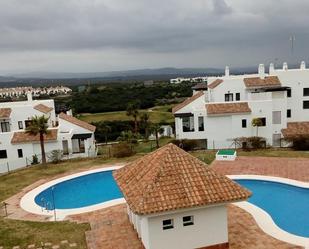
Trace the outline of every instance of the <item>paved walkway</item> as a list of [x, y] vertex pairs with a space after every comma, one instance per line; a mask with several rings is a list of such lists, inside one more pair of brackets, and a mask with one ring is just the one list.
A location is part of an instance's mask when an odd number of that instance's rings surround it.
[[309, 158], [293, 158], [271, 157], [239, 157], [234, 161], [214, 161], [211, 165], [212, 168], [218, 172], [226, 175], [241, 174], [252, 174], [273, 176], [287, 178], [307, 182], [309, 182]]

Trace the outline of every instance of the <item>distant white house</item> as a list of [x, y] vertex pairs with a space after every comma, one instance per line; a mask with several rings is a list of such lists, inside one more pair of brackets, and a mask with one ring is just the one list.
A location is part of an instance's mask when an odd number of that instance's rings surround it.
[[55, 111], [54, 100], [32, 100], [32, 96], [29, 92], [27, 101], [0, 103], [0, 173], [6, 172], [12, 170], [31, 164], [34, 155], [37, 155], [40, 162], [41, 158], [41, 152], [39, 140], [39, 136], [34, 136], [30, 135], [25, 132], [26, 127], [31, 123], [31, 118], [36, 115], [39, 116], [43, 115], [49, 118], [48, 122], [49, 132], [45, 137], [45, 149], [48, 156], [52, 150], [61, 150], [66, 158], [95, 156], [96, 152], [94, 136], [95, 127], [87, 123], [72, 117], [70, 113], [66, 114], [62, 113], [56, 117]]
[[[175, 117], [175, 130], [177, 139], [197, 139], [206, 141], [208, 148], [212, 149], [225, 148], [230, 148], [235, 146], [233, 139], [239, 137], [260, 136], [266, 138], [267, 145], [278, 146], [287, 145], [282, 143], [282, 138], [287, 135], [296, 134], [309, 134], [309, 69], [306, 69], [305, 62], [302, 62], [300, 68], [296, 69], [288, 69], [287, 63], [284, 63], [282, 69], [275, 69], [273, 63], [270, 66], [268, 75], [262, 63], [258, 69], [258, 74], [234, 75], [230, 75], [228, 66], [223, 77], [209, 77], [207, 87], [200, 85], [193, 92], [193, 96], [189, 98], [182, 103], [173, 108], [173, 113]], [[259, 118], [262, 124], [257, 128], [252, 126], [252, 119]]]
[[208, 77], [202, 76], [200, 77], [186, 78], [182, 77], [178, 77], [174, 79], [170, 79], [170, 83], [173, 84], [178, 84], [184, 82], [189, 82], [196, 83], [207, 82]]
[[20, 87], [4, 88], [0, 88], [0, 97], [15, 97], [26, 96], [28, 92], [31, 92], [33, 96], [47, 95], [64, 94], [68, 94], [72, 92], [73, 91], [69, 88], [64, 86], [53, 86], [49, 87], [39, 87], [35, 88], [31, 87]]
[[115, 179], [124, 195], [127, 205], [128, 216], [136, 231], [138, 236], [146, 249], [191, 249], [195, 248], [224, 249], [229, 249], [227, 210], [228, 203], [246, 200], [251, 194], [250, 192], [226, 177], [215, 172], [198, 159], [172, 144], [169, 144], [137, 160], [114, 172]]

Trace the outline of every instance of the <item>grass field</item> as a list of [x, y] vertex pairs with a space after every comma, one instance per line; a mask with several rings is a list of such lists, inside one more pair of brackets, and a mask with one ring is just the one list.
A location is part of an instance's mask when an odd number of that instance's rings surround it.
[[[132, 120], [132, 117], [130, 117], [126, 115], [126, 111], [120, 111], [118, 112], [107, 112], [103, 113], [87, 114], [82, 114], [78, 117], [82, 120], [88, 122], [110, 121], [117, 121]], [[141, 114], [147, 112], [150, 116], [150, 121], [154, 123], [158, 123], [163, 122], [173, 123], [174, 122], [174, 118], [172, 114], [169, 110], [174, 105], [166, 105], [164, 106], [158, 106], [148, 109], [139, 111]]]
[[[6, 249], [18, 245], [26, 249], [28, 244], [36, 244], [38, 248], [41, 242], [50, 242], [54, 244], [58, 244], [63, 240], [68, 240], [71, 242], [76, 242], [78, 246], [74, 248], [85, 249], [87, 248], [85, 240], [85, 231], [90, 229], [89, 224], [79, 224], [68, 222], [34, 222], [13, 220], [0, 217], [0, 247], [2, 246]], [[99, 157], [94, 159], [77, 159], [63, 162], [59, 164], [49, 164], [45, 166], [38, 165], [13, 172], [9, 174], [0, 176], [0, 203], [9, 197], [21, 191], [25, 187], [43, 178], [49, 178], [60, 174], [73, 172], [79, 169], [85, 169], [105, 163], [112, 163], [120, 160], [114, 159], [106, 159]], [[132, 160], [137, 157], [134, 157], [121, 159], [121, 161]]]

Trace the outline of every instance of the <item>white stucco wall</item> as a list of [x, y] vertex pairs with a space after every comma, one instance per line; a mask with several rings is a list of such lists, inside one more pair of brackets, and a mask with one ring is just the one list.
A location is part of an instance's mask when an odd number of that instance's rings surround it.
[[[140, 237], [146, 249], [181, 249], [196, 248], [228, 242], [227, 219], [227, 210], [225, 205], [204, 208], [190, 209], [151, 216], [141, 216], [139, 220], [140, 226]], [[173, 219], [174, 223], [174, 229], [163, 230], [162, 225], [162, 221], [166, 219]], [[194, 225], [188, 226], [183, 226], [182, 218], [185, 216], [194, 216]]]

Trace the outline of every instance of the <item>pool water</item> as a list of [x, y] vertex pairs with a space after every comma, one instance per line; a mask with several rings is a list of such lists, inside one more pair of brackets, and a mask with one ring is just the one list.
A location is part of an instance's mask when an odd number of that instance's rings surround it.
[[[49, 210], [53, 210], [54, 208], [53, 203], [55, 204], [56, 209], [67, 209], [80, 208], [101, 203], [107, 201], [115, 199], [122, 198], [123, 196], [114, 179], [112, 175], [112, 171], [102, 171], [104, 172], [99, 172], [85, 175], [61, 182], [57, 184], [52, 187], [48, 188], [35, 197], [36, 204]], [[53, 201], [53, 195], [54, 196], [54, 203]]]
[[235, 180], [236, 182], [250, 190], [253, 194], [248, 201], [266, 211], [272, 218], [278, 227], [292, 234], [304, 237], [309, 237], [309, 189], [294, 186], [286, 184], [269, 181], [255, 180]]

